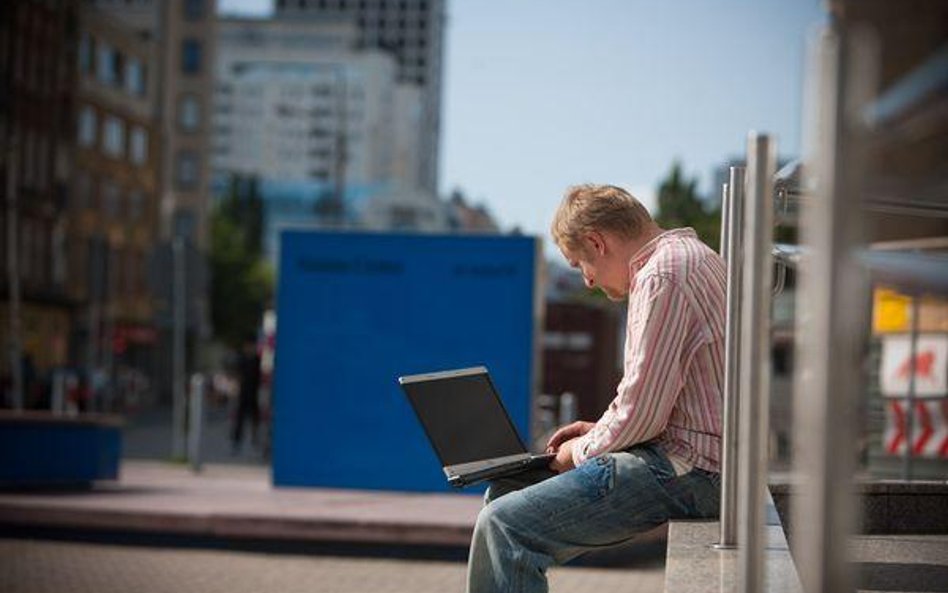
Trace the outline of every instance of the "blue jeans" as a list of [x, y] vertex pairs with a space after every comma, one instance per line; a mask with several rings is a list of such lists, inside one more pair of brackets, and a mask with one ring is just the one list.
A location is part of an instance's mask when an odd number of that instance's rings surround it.
[[549, 591], [545, 570], [553, 564], [561, 564], [590, 550], [622, 544], [636, 535], [676, 518], [713, 518], [719, 514], [719, 474], [697, 469], [678, 477], [667, 457], [654, 444], [645, 444], [590, 459], [573, 470], [558, 475], [548, 470], [536, 470], [492, 482], [486, 496], [487, 503], [478, 516], [469, 556], [467, 589], [469, 593], [502, 592], [523, 592], [536, 593]]

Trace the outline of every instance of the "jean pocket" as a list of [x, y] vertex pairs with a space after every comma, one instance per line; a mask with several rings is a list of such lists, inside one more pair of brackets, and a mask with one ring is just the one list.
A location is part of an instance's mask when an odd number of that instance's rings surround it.
[[607, 494], [614, 488], [615, 482], [615, 459], [613, 455], [608, 453], [596, 457], [582, 464], [576, 468], [589, 484], [589, 492], [597, 497], [601, 497]]
[[639, 457], [659, 483], [665, 483], [678, 477], [673, 465], [668, 459], [666, 455], [655, 446], [651, 445], [633, 448], [630, 452]]
[[615, 462], [611, 454], [608, 454], [588, 460], [572, 470], [563, 473], [548, 480], [521, 490], [522, 495], [537, 511], [548, 519], [554, 520], [572, 513], [578, 508], [597, 503], [607, 496], [615, 487]]

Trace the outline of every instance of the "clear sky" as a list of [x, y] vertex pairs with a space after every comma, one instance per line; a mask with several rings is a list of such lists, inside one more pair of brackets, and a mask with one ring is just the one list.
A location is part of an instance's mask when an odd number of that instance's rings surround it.
[[[566, 186], [584, 182], [611, 183], [627, 187], [652, 210], [657, 185], [678, 158], [688, 174], [699, 177], [701, 190], [709, 193], [712, 169], [730, 156], [744, 154], [747, 133], [752, 129], [776, 134], [780, 155], [797, 156], [800, 150], [803, 68], [807, 35], [825, 16], [822, 0], [447, 0], [441, 167], [441, 189], [446, 193], [457, 186], [476, 202], [485, 202], [504, 228], [518, 226], [526, 232], [545, 236], [554, 210]], [[267, 13], [272, 3], [268, 0], [218, 0], [221, 12]]]

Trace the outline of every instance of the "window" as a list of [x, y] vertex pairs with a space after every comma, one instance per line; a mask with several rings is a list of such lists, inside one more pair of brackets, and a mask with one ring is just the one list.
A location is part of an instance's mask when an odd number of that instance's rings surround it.
[[204, 15], [204, 0], [185, 0], [184, 5], [184, 19], [193, 21], [202, 19]]
[[131, 95], [140, 97], [145, 95], [146, 90], [145, 69], [141, 61], [136, 58], [129, 58], [126, 64], [126, 74], [125, 78], [126, 86], [126, 91]]
[[103, 182], [102, 187], [102, 199], [101, 208], [105, 216], [113, 219], [117, 217], [119, 213], [120, 201], [120, 188], [113, 182], [108, 180]]
[[105, 120], [105, 125], [103, 137], [103, 149], [106, 154], [112, 157], [119, 158], [124, 156], [125, 152], [125, 122], [114, 116], [107, 116]]
[[77, 140], [79, 145], [83, 147], [90, 147], [96, 144], [97, 116], [95, 109], [89, 105], [85, 105], [80, 109], [78, 120]]
[[144, 164], [148, 158], [148, 132], [142, 126], [133, 126], [130, 136], [130, 158], [132, 163], [139, 165]]
[[118, 77], [115, 71], [116, 62], [115, 57], [115, 52], [111, 46], [104, 42], [99, 44], [96, 63], [97, 77], [102, 84], [111, 85], [115, 83]]
[[201, 52], [201, 45], [198, 40], [190, 39], [185, 39], [182, 43], [182, 72], [186, 74], [200, 74], [202, 57]]
[[144, 211], [144, 193], [140, 190], [134, 189], [129, 192], [128, 197], [128, 210], [127, 214], [129, 219], [134, 222], [138, 221], [142, 218]]
[[178, 153], [176, 165], [176, 175], [178, 187], [182, 189], [190, 189], [195, 187], [198, 182], [198, 158], [195, 152], [189, 151], [183, 151]]
[[193, 238], [196, 230], [196, 217], [194, 213], [188, 210], [181, 209], [175, 212], [173, 218], [172, 227], [173, 225], [173, 236], [180, 237], [186, 240]]
[[201, 116], [200, 109], [200, 103], [198, 97], [194, 95], [189, 94], [183, 96], [179, 99], [178, 114], [178, 119], [180, 127], [184, 130], [189, 131], [194, 131], [199, 128]]
[[92, 73], [94, 68], [95, 46], [94, 38], [88, 33], [84, 33], [80, 39], [79, 52], [79, 64], [80, 72], [84, 74]]
[[93, 184], [92, 179], [88, 173], [84, 171], [80, 171], [77, 175], [75, 185], [75, 192], [74, 209], [81, 210], [92, 207]]

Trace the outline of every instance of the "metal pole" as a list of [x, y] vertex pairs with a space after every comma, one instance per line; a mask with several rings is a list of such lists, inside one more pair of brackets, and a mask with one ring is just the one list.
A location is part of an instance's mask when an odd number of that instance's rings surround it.
[[66, 376], [66, 372], [62, 369], [58, 369], [53, 372], [51, 392], [51, 410], [54, 415], [62, 415], [65, 411]]
[[910, 365], [910, 370], [906, 408], [906, 437], [905, 441], [906, 447], [903, 459], [903, 480], [912, 480], [913, 472], [913, 448], [916, 407], [917, 345], [919, 332], [920, 300], [920, 294], [916, 293], [912, 299], [912, 314], [910, 336], [910, 351], [909, 355]]
[[202, 466], [201, 451], [201, 444], [203, 425], [204, 376], [198, 372], [191, 376], [189, 395], [188, 449], [188, 456], [192, 471], [199, 472]]
[[22, 348], [20, 339], [21, 331], [19, 259], [17, 185], [17, 176], [19, 163], [18, 154], [18, 141], [12, 136], [7, 147], [6, 171], [7, 175], [6, 181], [7, 255], [8, 284], [9, 292], [8, 302], [9, 328], [9, 355], [12, 384], [12, 407], [16, 410], [22, 410], [24, 406], [24, 391], [22, 369]]
[[173, 379], [172, 440], [172, 456], [176, 459], [182, 459], [185, 454], [185, 435], [184, 431], [186, 398], [185, 373], [185, 264], [183, 239], [177, 235], [172, 242], [173, 258]]
[[775, 144], [768, 135], [752, 133], [748, 137], [747, 160], [747, 215], [743, 222], [744, 258], [740, 352], [741, 357], [740, 390], [742, 400], [739, 404], [738, 496], [742, 503], [738, 510], [738, 574], [739, 590], [743, 593], [757, 593], [764, 590], [764, 551], [766, 540], [764, 515], [766, 498], [770, 381], [770, 324], [772, 291], [773, 179], [776, 167]]
[[816, 86], [808, 89], [807, 124], [804, 168], [811, 193], [803, 203], [801, 231], [809, 256], [801, 261], [797, 323], [797, 349], [794, 392], [794, 474], [799, 478], [799, 489], [792, 500], [791, 523], [793, 554], [803, 590], [809, 593], [847, 593], [854, 590], [854, 577], [849, 555], [850, 537], [855, 532], [857, 505], [851, 489], [856, 457], [855, 441], [858, 401], [863, 391], [863, 369], [867, 347], [867, 303], [870, 284], [855, 254], [865, 243], [863, 235], [864, 213], [859, 187], [865, 171], [862, 155], [866, 142], [860, 137], [857, 116], [875, 87], [875, 55], [851, 43], [858, 40], [828, 29], [821, 37], [810, 66]]
[[719, 251], [719, 255], [727, 261], [727, 257], [729, 240], [729, 230], [728, 225], [730, 216], [729, 207], [729, 183], [722, 184], [721, 221]]
[[577, 403], [575, 395], [570, 392], [565, 392], [560, 396], [559, 417], [559, 423], [561, 427], [571, 423], [576, 420], [577, 414]]
[[334, 164], [335, 183], [334, 188], [335, 193], [333, 209], [334, 222], [335, 226], [342, 226], [344, 220], [346, 181], [346, 174], [348, 153], [348, 131], [347, 110], [348, 96], [347, 73], [343, 64], [333, 70], [337, 77], [339, 86], [338, 93], [338, 118], [337, 123], [338, 127], [336, 141], [336, 152]]
[[725, 220], [722, 244], [726, 246], [724, 255], [727, 263], [727, 310], [725, 334], [725, 370], [723, 388], [724, 407], [723, 416], [721, 479], [720, 538], [716, 547], [723, 549], [733, 549], [738, 545], [737, 532], [738, 438], [740, 393], [738, 389], [740, 372], [741, 302], [742, 271], [744, 179], [744, 167], [731, 167], [724, 203]]

